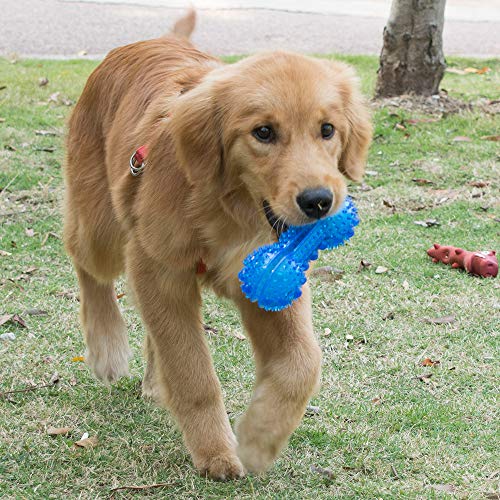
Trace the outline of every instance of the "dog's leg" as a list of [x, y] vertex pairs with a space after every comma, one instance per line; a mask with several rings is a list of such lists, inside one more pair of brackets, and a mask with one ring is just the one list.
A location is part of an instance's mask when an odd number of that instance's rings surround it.
[[142, 396], [157, 402], [161, 401], [159, 387], [157, 380], [155, 355], [153, 343], [150, 338], [149, 334], [146, 333], [144, 344], [144, 353], [146, 361], [144, 376], [142, 382]]
[[308, 401], [319, 386], [321, 352], [313, 332], [311, 316], [310, 291], [305, 284], [302, 297], [290, 307], [280, 312], [267, 312], [245, 299], [238, 300], [242, 318], [253, 345], [256, 365], [256, 383], [250, 406], [237, 425], [238, 455], [248, 471], [257, 473], [265, 471], [276, 457], [302, 418]]
[[144, 252], [134, 248], [131, 241], [127, 266], [129, 275], [142, 316], [148, 330], [148, 348], [154, 351], [155, 377], [161, 397], [176, 419], [195, 464], [201, 473], [215, 479], [228, 479], [243, 476], [243, 468], [236, 454], [236, 442], [224, 406], [219, 382], [214, 369], [202, 325], [200, 313], [201, 302], [200, 291], [194, 272], [181, 272], [174, 268], [162, 269], [159, 264], [148, 259]]
[[131, 355], [129, 347], [125, 324], [119, 310], [113, 281], [105, 283], [99, 282], [76, 264], [76, 268], [80, 286], [80, 304], [81, 320], [87, 347], [86, 362], [90, 365], [97, 377], [106, 383], [110, 383], [123, 376], [128, 375], [128, 361]]

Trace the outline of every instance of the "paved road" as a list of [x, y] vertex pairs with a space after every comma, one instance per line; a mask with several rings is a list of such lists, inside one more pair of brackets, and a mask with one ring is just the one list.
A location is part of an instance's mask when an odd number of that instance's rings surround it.
[[[280, 48], [308, 53], [378, 54], [381, 48], [382, 32], [390, 6], [390, 0], [274, 0], [200, 0], [194, 2], [198, 9], [199, 21], [193, 40], [198, 47], [216, 55], [246, 54], [261, 50]], [[85, 50], [89, 57], [100, 58], [113, 47], [162, 34], [184, 11], [180, 6], [188, 4], [188, 0], [92, 0], [88, 1], [64, 0], [1, 0], [1, 13], [4, 20], [0, 34], [0, 54], [7, 55], [13, 53], [23, 56], [60, 57], [74, 57]], [[500, 0], [448, 0], [444, 37], [446, 55], [500, 56]]]

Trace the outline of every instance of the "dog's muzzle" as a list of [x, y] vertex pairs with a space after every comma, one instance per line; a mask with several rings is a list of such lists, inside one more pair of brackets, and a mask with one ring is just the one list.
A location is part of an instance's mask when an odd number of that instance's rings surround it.
[[276, 215], [273, 211], [268, 201], [264, 199], [263, 203], [263, 207], [266, 218], [271, 227], [276, 233], [278, 237], [285, 231], [288, 229], [288, 225], [282, 220], [278, 217]]

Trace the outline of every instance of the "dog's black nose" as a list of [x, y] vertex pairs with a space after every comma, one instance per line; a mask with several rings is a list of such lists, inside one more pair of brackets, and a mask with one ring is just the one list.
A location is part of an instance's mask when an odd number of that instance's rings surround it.
[[299, 194], [296, 199], [297, 203], [303, 212], [310, 218], [315, 219], [319, 219], [325, 216], [331, 208], [333, 200], [333, 194], [329, 189], [323, 188], [316, 188], [314, 189], [308, 189]]

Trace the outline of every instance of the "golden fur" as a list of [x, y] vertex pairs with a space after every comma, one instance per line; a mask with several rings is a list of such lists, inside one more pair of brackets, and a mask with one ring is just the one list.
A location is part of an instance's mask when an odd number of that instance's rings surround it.
[[[237, 275], [246, 254], [275, 237], [262, 210], [262, 202], [267, 199], [277, 215], [291, 224], [308, 222], [295, 201], [297, 194], [307, 188], [326, 186], [334, 193], [333, 213], [347, 194], [345, 177], [361, 180], [372, 130], [353, 70], [345, 64], [281, 52], [260, 54], [228, 66], [192, 47], [187, 39], [195, 22], [192, 14], [178, 23], [178, 34], [114, 49], [91, 75], [70, 119], [65, 174], [66, 184], [65, 245], [75, 264], [81, 291], [81, 320], [88, 350], [86, 360], [99, 378], [109, 383], [128, 373], [129, 350], [125, 326], [116, 301], [113, 280], [126, 271], [146, 328], [146, 371], [143, 382], [143, 394], [160, 399], [174, 414], [197, 469], [216, 479], [240, 477], [245, 471], [260, 472], [268, 468], [300, 421], [308, 400], [319, 385], [321, 353], [312, 330], [310, 292], [305, 284], [302, 297], [282, 312], [267, 313], [241, 296]], [[200, 287], [207, 286], [236, 303], [253, 347], [256, 366], [256, 384], [250, 406], [238, 423], [235, 437], [228, 420], [200, 318]], [[150, 147], [146, 169], [140, 177], [131, 177], [128, 166], [130, 155], [143, 143]], [[261, 144], [251, 133], [255, 127], [272, 123], [279, 137], [273, 144]], [[318, 129], [325, 120], [335, 125], [336, 132], [331, 140], [323, 140]], [[209, 270], [201, 277], [194, 273], [201, 258]]]

